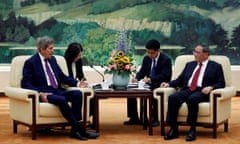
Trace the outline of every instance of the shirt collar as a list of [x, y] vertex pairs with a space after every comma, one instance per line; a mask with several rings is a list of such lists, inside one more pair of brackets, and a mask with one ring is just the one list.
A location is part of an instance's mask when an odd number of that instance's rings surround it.
[[40, 58], [43, 63], [45, 59], [40, 53], [38, 53]]
[[160, 52], [159, 52], [157, 57], [151, 60], [155, 60], [155, 62], [157, 62], [160, 56]]
[[206, 65], [207, 64], [209, 60], [208, 59], [204, 61], [203, 60], [202, 65]]

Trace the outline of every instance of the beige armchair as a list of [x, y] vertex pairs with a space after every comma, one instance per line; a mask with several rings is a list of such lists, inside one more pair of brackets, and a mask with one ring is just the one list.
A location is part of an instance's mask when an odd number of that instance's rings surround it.
[[[13, 132], [17, 134], [17, 128], [18, 124], [22, 124], [28, 126], [32, 132], [32, 139], [36, 139], [36, 131], [38, 128], [54, 126], [60, 126], [67, 125], [67, 122], [62, 115], [58, 107], [52, 104], [48, 103], [39, 103], [39, 96], [37, 92], [29, 89], [24, 89], [20, 87], [20, 82], [22, 78], [22, 71], [25, 60], [31, 56], [16, 56], [12, 61], [11, 65], [10, 78], [10, 86], [5, 89], [5, 95], [9, 97], [10, 115], [13, 120]], [[83, 93], [83, 109], [82, 107], [83, 113], [83, 125], [85, 126], [87, 121], [89, 118], [89, 108], [90, 100], [94, 94], [93, 90], [89, 88], [76, 88], [78, 87], [70, 88], [68, 89], [80, 89]], [[65, 74], [69, 73], [68, 72], [65, 60], [62, 56], [56, 56], [58, 63]]]
[[[217, 129], [220, 124], [224, 124], [224, 131], [227, 132], [228, 130], [228, 119], [230, 118], [231, 112], [231, 100], [232, 96], [235, 96], [236, 92], [234, 87], [232, 86], [231, 85], [231, 69], [229, 60], [226, 56], [222, 56], [214, 55], [209, 57], [211, 58], [210, 59], [215, 61], [221, 64], [223, 68], [225, 80], [226, 82], [226, 86], [225, 88], [217, 89], [213, 90], [210, 94], [210, 102], [206, 102], [202, 103], [199, 104], [199, 110], [197, 122], [197, 125], [213, 129], [213, 138], [217, 138]], [[158, 100], [158, 104], [160, 112], [159, 116], [160, 116], [161, 125], [160, 129], [162, 135], [165, 135], [166, 118], [168, 101], [168, 96], [173, 93], [177, 90], [173, 88], [168, 87], [170, 88], [158, 88], [154, 90], [154, 97]], [[186, 63], [192, 60], [194, 60], [194, 56], [192, 55], [183, 55], [177, 57], [175, 63], [173, 70], [173, 74], [172, 79], [176, 79], [176, 78], [182, 71]], [[179, 110], [178, 121], [180, 126], [181, 125], [186, 125], [186, 120], [188, 112], [187, 105], [184, 103]]]

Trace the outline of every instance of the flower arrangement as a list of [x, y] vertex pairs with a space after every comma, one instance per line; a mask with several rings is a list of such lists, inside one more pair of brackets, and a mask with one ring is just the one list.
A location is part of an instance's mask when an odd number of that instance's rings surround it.
[[132, 73], [136, 72], [136, 68], [133, 63], [134, 59], [133, 61], [131, 50], [131, 40], [127, 41], [126, 35], [125, 31], [120, 31], [120, 32], [117, 39], [116, 38], [115, 48], [112, 52], [110, 59], [107, 64], [107, 68], [108, 67], [105, 71], [105, 73], [115, 74], [124, 75], [129, 75]]

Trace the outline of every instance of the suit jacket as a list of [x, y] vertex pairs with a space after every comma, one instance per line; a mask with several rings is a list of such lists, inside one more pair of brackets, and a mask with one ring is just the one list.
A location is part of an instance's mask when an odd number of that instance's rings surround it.
[[[152, 89], [159, 87], [162, 82], [166, 82], [170, 81], [172, 73], [172, 70], [171, 59], [164, 54], [162, 53], [161, 52], [157, 62], [156, 67], [156, 75], [153, 77], [151, 77], [151, 85]], [[136, 77], [137, 80], [143, 79], [145, 76], [149, 77], [151, 73], [152, 59], [147, 56], [145, 56], [143, 60], [141, 68], [137, 74]]]
[[[80, 80], [85, 77], [83, 72], [82, 63], [82, 59], [79, 59], [76, 63], [76, 77], [74, 78], [78, 78]], [[69, 72], [69, 76], [73, 77], [72, 63], [67, 63], [68, 70]]]
[[[214, 89], [219, 88], [225, 87], [225, 81], [222, 67], [220, 64], [213, 61], [209, 60], [206, 67], [203, 77], [202, 84], [202, 88], [209, 86], [213, 86]], [[183, 89], [188, 88], [188, 82], [194, 70], [198, 63], [196, 62], [198, 61], [191, 61], [193, 62], [188, 62], [185, 67], [181, 74], [179, 75], [177, 79], [170, 82], [169, 81], [169, 86], [174, 87], [182, 87]]]
[[[37, 53], [31, 57], [24, 63], [23, 72], [23, 77], [21, 81], [21, 87], [23, 88], [35, 90], [39, 92], [53, 92], [57, 91], [50, 86], [48, 86], [46, 77], [44, 71], [39, 54]], [[56, 59], [53, 55], [49, 60], [49, 62], [56, 78], [58, 85], [59, 90], [62, 89], [60, 84], [66, 84], [70, 86], [76, 86], [78, 82], [78, 81], [73, 79], [73, 78], [66, 76], [62, 71], [57, 63]]]

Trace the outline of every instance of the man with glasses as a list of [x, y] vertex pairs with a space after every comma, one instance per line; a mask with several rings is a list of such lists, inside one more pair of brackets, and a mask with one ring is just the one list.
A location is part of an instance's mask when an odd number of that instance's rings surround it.
[[[142, 81], [150, 86], [151, 90], [152, 90], [160, 86], [161, 82], [168, 81], [170, 81], [171, 77], [172, 71], [171, 59], [169, 57], [162, 53], [160, 53], [160, 44], [157, 40], [153, 39], [148, 41], [145, 47], [146, 47], [146, 51], [147, 55], [143, 59], [141, 68], [137, 74], [136, 75], [136, 81]], [[128, 125], [141, 124], [141, 123], [138, 117], [137, 108], [137, 103], [136, 98], [128, 98], [127, 103], [127, 109], [129, 120], [124, 122], [125, 125]], [[159, 125], [158, 114], [158, 109], [157, 100], [153, 99], [153, 122], [152, 126], [157, 126]]]
[[225, 81], [223, 73], [223, 70], [221, 65], [215, 62], [208, 59], [210, 50], [208, 46], [204, 44], [198, 44], [193, 52], [194, 58], [195, 56], [195, 61], [188, 62], [185, 67], [181, 74], [176, 78], [178, 79], [173, 80], [168, 83], [162, 83], [159, 87], [180, 87], [181, 90], [173, 94], [168, 97], [168, 102], [167, 123], [169, 123], [171, 127], [170, 131], [167, 134], [164, 138], [166, 140], [170, 140], [178, 137], [178, 127], [177, 123], [178, 111], [182, 104], [182, 103], [186, 102], [188, 109], [188, 116], [186, 121], [190, 125], [190, 129], [186, 137], [186, 141], [192, 141], [196, 139], [196, 125], [199, 107], [199, 103], [204, 102], [209, 102], [209, 96], [210, 92], [214, 89], [221, 88], [225, 87]]

